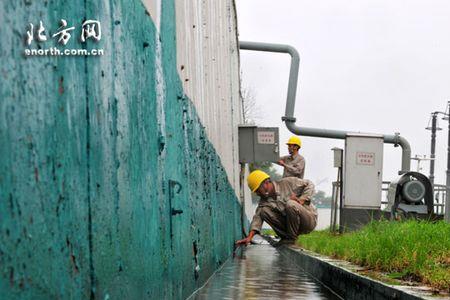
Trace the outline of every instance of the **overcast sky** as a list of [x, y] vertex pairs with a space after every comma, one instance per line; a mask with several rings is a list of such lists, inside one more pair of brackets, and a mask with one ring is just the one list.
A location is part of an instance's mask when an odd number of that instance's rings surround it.
[[[399, 132], [411, 143], [412, 155], [430, 155], [430, 131], [425, 130], [432, 111], [444, 111], [450, 96], [450, 1], [399, 1], [387, 0], [365, 1], [299, 1], [237, 0], [239, 40], [288, 44], [294, 46], [301, 55], [299, 82], [297, 93], [295, 115], [299, 126], [389, 134]], [[291, 134], [280, 120], [285, 108], [290, 57], [286, 54], [261, 53], [250, 51], [241, 51], [241, 64], [243, 87], [252, 89], [261, 112], [257, 121], [258, 125], [280, 127], [280, 142], [285, 142]], [[329, 192], [337, 174], [333, 166], [331, 147], [344, 147], [343, 140], [304, 137], [301, 153], [306, 159], [307, 164], [305, 176], [318, 184], [318, 188]], [[447, 157], [447, 121], [439, 120], [443, 130], [437, 134], [436, 183], [444, 183]], [[401, 147], [395, 148], [390, 144], [384, 144], [383, 180], [393, 180], [401, 166]], [[429, 174], [429, 162], [421, 162], [422, 173]], [[412, 169], [416, 171], [417, 161], [411, 162]], [[287, 149], [282, 147], [282, 154], [287, 154]]]

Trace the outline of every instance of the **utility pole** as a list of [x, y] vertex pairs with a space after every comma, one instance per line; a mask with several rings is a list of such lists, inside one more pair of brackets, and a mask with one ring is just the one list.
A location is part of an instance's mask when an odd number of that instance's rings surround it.
[[426, 129], [431, 131], [431, 141], [430, 162], [430, 169], [429, 174], [430, 172], [429, 178], [431, 183], [433, 187], [433, 192], [434, 190], [434, 181], [435, 175], [434, 177], [435, 165], [435, 158], [436, 138], [436, 131], [442, 129], [437, 127], [437, 118], [438, 112], [433, 112], [431, 115], [431, 127], [427, 127]]
[[448, 222], [450, 222], [450, 115], [449, 117], [450, 111], [450, 101], [448, 101], [446, 112], [446, 117], [444, 117], [444, 120], [448, 120], [448, 140], [447, 157], [447, 161], [446, 182], [446, 195], [445, 208], [445, 212], [444, 219]]
[[448, 134], [447, 157], [446, 184], [446, 190], [445, 207], [444, 220], [450, 223], [450, 101], [448, 101], [447, 106], [445, 112], [436, 111], [432, 113], [432, 124], [431, 128], [427, 127], [426, 129], [431, 129], [431, 152], [430, 173], [430, 180], [434, 188], [434, 164], [435, 154], [436, 132], [441, 129], [437, 127], [437, 115], [441, 114], [445, 117], [441, 118], [448, 121]]

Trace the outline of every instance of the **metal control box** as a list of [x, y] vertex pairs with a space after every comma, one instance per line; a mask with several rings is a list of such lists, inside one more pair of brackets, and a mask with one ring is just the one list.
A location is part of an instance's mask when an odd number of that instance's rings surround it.
[[242, 163], [269, 162], [275, 162], [279, 160], [279, 129], [275, 127], [261, 127], [246, 125], [240, 125], [238, 131], [239, 129], [239, 162]]
[[343, 149], [335, 147], [330, 150], [333, 150], [333, 157], [334, 167], [337, 168], [341, 168], [343, 165], [343, 161], [342, 163], [343, 157]]
[[345, 147], [344, 184], [343, 208], [359, 208], [378, 209], [381, 207], [382, 185], [383, 149], [383, 136], [377, 135], [348, 134], [346, 138]]

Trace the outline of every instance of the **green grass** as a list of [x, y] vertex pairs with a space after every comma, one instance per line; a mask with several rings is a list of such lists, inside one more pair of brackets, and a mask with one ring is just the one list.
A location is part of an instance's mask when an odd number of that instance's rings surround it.
[[369, 224], [360, 230], [340, 235], [333, 235], [327, 230], [314, 232], [307, 235], [301, 235], [297, 242], [303, 248], [332, 257], [350, 261], [377, 271], [387, 272], [389, 277], [406, 280], [411, 280], [426, 284], [441, 291], [450, 292], [450, 224], [443, 221], [431, 222], [410, 220], [402, 222], [377, 221]]
[[274, 230], [270, 229], [262, 229], [261, 232], [262, 235], [276, 236], [276, 232], [275, 234]]

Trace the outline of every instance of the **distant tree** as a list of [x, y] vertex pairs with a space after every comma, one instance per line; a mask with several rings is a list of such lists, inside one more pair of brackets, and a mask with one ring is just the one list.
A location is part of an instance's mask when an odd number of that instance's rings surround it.
[[259, 163], [255, 163], [249, 164], [250, 172], [257, 169], [261, 170], [265, 172], [270, 176], [272, 180], [278, 180], [282, 178], [282, 176], [274, 166], [272, 162], [263, 162]]
[[261, 111], [259, 107], [256, 102], [256, 98], [255, 93], [252, 88], [248, 87], [242, 87], [241, 85], [240, 93], [242, 104], [242, 108], [243, 118], [244, 124], [255, 124], [257, 119], [261, 119]]
[[324, 191], [320, 190], [319, 190], [313, 195], [312, 200], [313, 204], [317, 206], [323, 206], [327, 207], [331, 206], [331, 196], [326, 196], [326, 194]]

